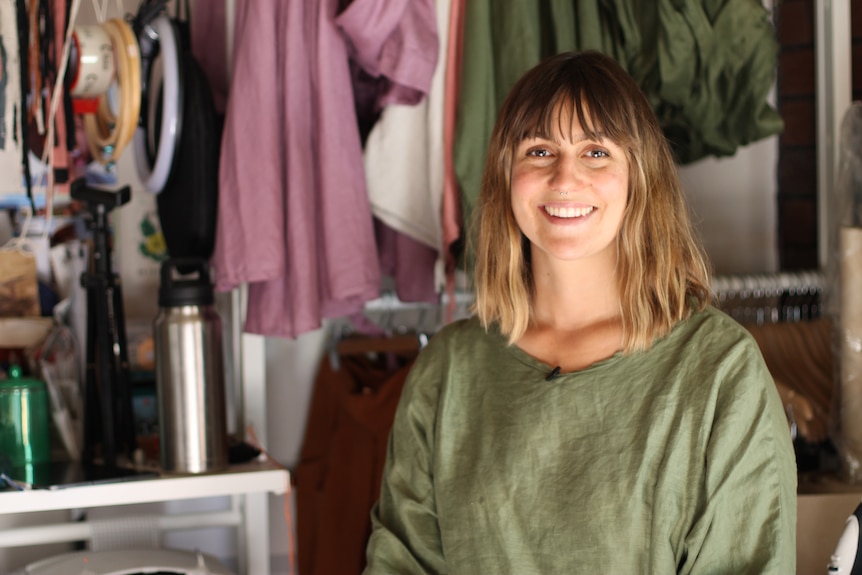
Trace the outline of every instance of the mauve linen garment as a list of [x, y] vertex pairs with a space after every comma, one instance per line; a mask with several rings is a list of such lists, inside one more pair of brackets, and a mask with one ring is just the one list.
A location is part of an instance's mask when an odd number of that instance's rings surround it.
[[[370, 72], [384, 75], [393, 83], [383, 101], [411, 101], [427, 93], [436, 63], [436, 47], [431, 55], [407, 49], [414, 44], [412, 34], [436, 34], [430, 0], [356, 0], [339, 16], [337, 0], [310, 0], [302, 2], [281, 2], [277, 0], [238, 0], [236, 4], [233, 69], [222, 144], [217, 238], [212, 261], [217, 290], [228, 290], [246, 281], [249, 285], [245, 332], [291, 337], [319, 328], [322, 318], [348, 315], [379, 294], [381, 278], [366, 187], [348, 57], [350, 53]], [[362, 37], [348, 37], [348, 31], [361, 29]], [[422, 13], [431, 15], [430, 23], [423, 27]]]

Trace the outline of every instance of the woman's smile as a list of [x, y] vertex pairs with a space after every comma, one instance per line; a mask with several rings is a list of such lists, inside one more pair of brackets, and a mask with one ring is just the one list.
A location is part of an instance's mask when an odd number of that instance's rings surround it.
[[549, 204], [542, 207], [546, 213], [553, 218], [570, 220], [571, 219], [581, 219], [593, 213], [596, 208], [593, 206], [562, 206]]

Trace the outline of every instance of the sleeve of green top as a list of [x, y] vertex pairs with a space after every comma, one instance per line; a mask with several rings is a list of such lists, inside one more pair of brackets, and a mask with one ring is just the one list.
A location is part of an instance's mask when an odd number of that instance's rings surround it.
[[433, 361], [427, 361], [429, 355], [425, 349], [413, 367], [404, 388], [389, 437], [388, 450], [379, 499], [371, 512], [372, 531], [367, 550], [367, 566], [363, 575], [392, 574], [442, 574], [447, 572], [437, 517], [432, 475], [432, 459], [439, 375]]
[[681, 574], [701, 575], [708, 574], [795, 574], [796, 473], [795, 460], [790, 433], [777, 390], [755, 343], [744, 339], [722, 365], [721, 372], [716, 374], [722, 382], [717, 391], [715, 415], [710, 429], [706, 459], [704, 488], [698, 504], [699, 513], [687, 536], [685, 557], [677, 572]]

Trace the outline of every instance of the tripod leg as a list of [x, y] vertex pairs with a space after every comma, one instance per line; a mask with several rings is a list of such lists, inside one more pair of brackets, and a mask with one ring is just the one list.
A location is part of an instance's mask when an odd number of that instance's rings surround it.
[[115, 411], [117, 418], [116, 438], [118, 446], [130, 457], [136, 449], [136, 440], [129, 365], [125, 321], [121, 287], [120, 283], [115, 283], [112, 289], [112, 296], [113, 314], [117, 348], [116, 367], [116, 406]]
[[96, 371], [97, 322], [95, 312], [95, 303], [96, 293], [88, 284], [86, 271], [82, 276], [81, 283], [86, 288], [87, 298], [86, 357], [84, 403], [84, 436], [82, 457], [83, 461], [92, 461], [95, 456], [94, 447], [99, 443], [102, 434], [101, 423], [101, 412]]
[[109, 314], [109, 303], [103, 282], [95, 282], [103, 284], [93, 289], [98, 289], [99, 293], [95, 298], [97, 329], [96, 363], [98, 368], [98, 383], [100, 402], [101, 425], [102, 431], [101, 438], [102, 454], [105, 464], [113, 466], [116, 462], [116, 441], [114, 403], [115, 389], [113, 337]]

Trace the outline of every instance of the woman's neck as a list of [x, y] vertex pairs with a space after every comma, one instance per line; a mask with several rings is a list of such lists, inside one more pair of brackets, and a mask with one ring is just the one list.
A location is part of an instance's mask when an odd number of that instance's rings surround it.
[[558, 330], [574, 329], [597, 322], [620, 318], [621, 309], [615, 262], [606, 260], [585, 262], [555, 262], [549, 264], [540, 259], [533, 264], [534, 291], [533, 296], [533, 313], [532, 324]]
[[534, 263], [534, 284], [533, 315], [526, 333], [515, 343], [523, 350], [535, 358], [551, 366], [560, 366], [563, 373], [584, 369], [599, 361], [609, 358], [621, 349], [623, 332], [619, 292], [613, 265], [591, 262], [558, 262], [549, 266]]

